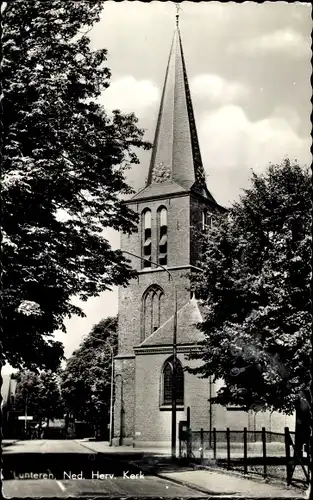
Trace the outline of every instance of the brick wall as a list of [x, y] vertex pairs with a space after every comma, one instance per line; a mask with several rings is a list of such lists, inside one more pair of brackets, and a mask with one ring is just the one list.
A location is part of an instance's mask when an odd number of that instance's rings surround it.
[[[190, 216], [190, 203], [189, 194], [163, 199], [142, 201], [128, 204], [128, 207], [140, 214], [147, 208], [151, 210], [152, 248], [152, 260], [157, 261], [157, 212], [159, 208], [164, 206], [168, 212], [168, 267], [189, 264], [189, 238]], [[130, 235], [122, 234], [121, 239], [121, 248], [127, 250], [141, 256], [141, 250], [142, 233], [140, 220], [138, 232]], [[143, 267], [139, 259], [132, 258], [132, 268], [139, 270]]]
[[[232, 409], [228, 409], [220, 405], [213, 405], [214, 413], [213, 425], [218, 430], [223, 430], [228, 427], [233, 430], [241, 430], [245, 427], [251, 431], [260, 431], [264, 426], [268, 432], [269, 431], [283, 433], [285, 426], [289, 426], [291, 430], [294, 430], [295, 422], [295, 415], [289, 416], [276, 412], [271, 412], [267, 411], [263, 412], [245, 411], [235, 411]], [[222, 385], [222, 381], [218, 380], [214, 385], [213, 391], [215, 394]]]
[[[193, 202], [193, 213], [190, 212], [190, 195], [185, 195], [166, 199], [134, 203], [128, 206], [141, 214], [144, 209], [149, 208], [152, 213], [152, 260], [157, 261], [157, 211], [160, 206], [165, 206], [168, 211], [168, 267], [175, 280], [178, 297], [178, 308], [182, 307], [189, 299], [190, 295], [188, 289], [189, 281], [186, 275], [190, 270], [171, 269], [176, 266], [186, 266], [190, 264], [191, 253], [190, 232], [190, 217], [201, 219], [201, 212], [199, 216], [200, 205]], [[127, 288], [119, 288], [119, 354], [131, 354], [133, 347], [140, 343], [142, 316], [142, 297], [147, 287], [153, 284], [158, 284], [163, 288], [165, 295], [163, 302], [165, 306], [162, 320], [166, 321], [173, 313], [173, 285], [170, 281], [167, 273], [153, 266], [150, 271], [146, 269], [142, 270], [142, 264], [139, 258], [129, 257], [132, 267], [140, 272], [139, 277], [133, 280]], [[121, 248], [141, 256], [141, 229], [136, 233], [129, 235], [122, 235], [121, 242]], [[196, 248], [196, 240], [192, 245]], [[194, 214], [198, 209], [198, 216]]]
[[[119, 322], [118, 326], [119, 338], [119, 354], [128, 354], [133, 353], [133, 347], [139, 345], [140, 341], [142, 322], [142, 297], [147, 288], [152, 284], [158, 284], [164, 291], [164, 299], [162, 302], [162, 313], [161, 324], [173, 315], [174, 307], [173, 282], [169, 280], [168, 274], [163, 270], [156, 270], [158, 271], [145, 272], [140, 275], [133, 284], [126, 288], [121, 288], [119, 292]], [[189, 281], [187, 276], [188, 270], [170, 270], [177, 288], [177, 297], [178, 309], [185, 305], [190, 297], [190, 292], [188, 291]]]
[[[136, 399], [135, 422], [135, 442], [138, 443], [156, 442], [169, 443], [171, 439], [171, 411], [160, 410], [161, 373], [163, 365], [167, 358], [172, 355], [170, 351], [165, 353], [145, 354], [137, 355], [136, 360]], [[200, 379], [196, 376], [185, 372], [184, 377], [185, 390], [183, 411], [177, 411], [177, 437], [178, 435], [178, 422], [187, 418], [187, 407], [191, 407], [191, 427], [207, 428], [209, 420], [209, 406], [207, 401], [209, 392], [209, 385], [208, 380]], [[195, 366], [197, 362], [193, 361], [187, 361], [184, 353], [178, 353], [178, 358], [184, 366]]]

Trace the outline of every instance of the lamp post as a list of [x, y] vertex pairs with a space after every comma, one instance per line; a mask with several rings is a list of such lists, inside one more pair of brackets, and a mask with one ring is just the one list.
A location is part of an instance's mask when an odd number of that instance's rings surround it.
[[169, 277], [173, 284], [174, 311], [173, 326], [173, 361], [172, 384], [172, 410], [171, 433], [171, 454], [172, 458], [176, 459], [176, 438], [177, 430], [176, 407], [177, 395], [176, 391], [177, 381], [177, 291], [176, 286], [174, 282], [173, 277], [169, 270], [164, 266], [151, 260], [145, 258], [125, 250], [122, 250], [122, 252], [129, 255], [139, 259], [147, 262], [161, 268], [166, 271]]
[[27, 439], [27, 411], [28, 407], [27, 409], [28, 403], [28, 395], [26, 395], [25, 400], [25, 418], [24, 425], [25, 439]]
[[111, 345], [108, 344], [110, 348], [111, 352], [111, 377], [110, 398], [110, 417], [109, 442], [109, 446], [112, 446], [113, 432], [113, 395], [114, 375], [114, 351]]

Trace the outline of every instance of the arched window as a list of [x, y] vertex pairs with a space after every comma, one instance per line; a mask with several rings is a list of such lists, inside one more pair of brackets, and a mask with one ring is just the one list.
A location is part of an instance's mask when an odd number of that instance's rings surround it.
[[167, 210], [164, 206], [158, 210], [158, 238], [159, 242], [158, 243], [158, 260], [159, 264], [163, 265], [167, 265], [167, 254], [168, 250], [167, 243]]
[[[172, 403], [173, 372], [173, 356], [164, 362], [162, 373], [162, 380], [163, 384], [162, 391], [162, 405], [171, 405]], [[180, 361], [176, 357], [176, 404], [182, 406], [184, 405], [184, 373], [183, 368]]]
[[142, 321], [141, 342], [150, 335], [160, 327], [162, 319], [162, 309], [164, 297], [164, 293], [161, 287], [157, 285], [151, 285], [145, 292], [142, 299]]
[[151, 211], [148, 209], [143, 212], [142, 217], [142, 238], [143, 242], [142, 247], [142, 256], [145, 260], [143, 262], [143, 267], [146, 268], [151, 267], [151, 255], [152, 251], [151, 232]]

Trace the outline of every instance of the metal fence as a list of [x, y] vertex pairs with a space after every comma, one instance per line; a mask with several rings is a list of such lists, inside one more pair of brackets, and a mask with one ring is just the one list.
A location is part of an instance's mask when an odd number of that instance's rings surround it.
[[286, 427], [284, 433], [280, 433], [268, 431], [264, 428], [260, 431], [249, 431], [245, 428], [241, 431], [235, 431], [230, 429], [222, 430], [213, 429], [211, 433], [202, 429], [197, 431], [189, 429], [188, 438], [180, 444], [180, 454], [207, 466], [217, 466], [239, 471], [245, 474], [252, 473], [268, 477], [274, 477], [287, 480], [287, 484], [297, 481], [305, 483], [309, 482], [309, 455], [308, 448], [299, 456], [294, 450], [295, 434]]

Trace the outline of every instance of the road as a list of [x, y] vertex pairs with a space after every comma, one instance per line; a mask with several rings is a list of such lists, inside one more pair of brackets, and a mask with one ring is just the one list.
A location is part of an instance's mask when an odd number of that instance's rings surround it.
[[3, 448], [3, 496], [8, 497], [41, 497], [96, 496], [119, 497], [131, 496], [148, 497], [181, 497], [191, 498], [208, 496], [200, 492], [145, 472], [133, 462], [132, 450], [128, 453], [120, 453], [108, 454], [92, 452], [80, 442], [73, 440], [34, 440], [32, 441], [20, 441]]

